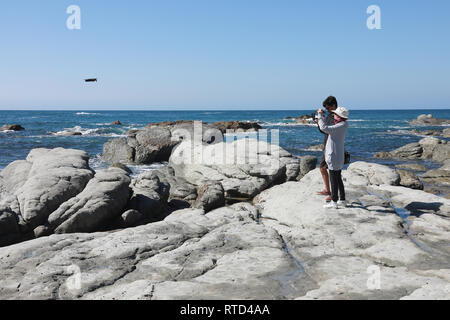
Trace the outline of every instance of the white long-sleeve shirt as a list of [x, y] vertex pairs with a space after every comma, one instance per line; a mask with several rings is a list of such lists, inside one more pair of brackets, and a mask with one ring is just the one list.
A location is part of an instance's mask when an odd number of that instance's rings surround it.
[[329, 135], [325, 148], [325, 160], [330, 170], [342, 170], [344, 166], [345, 159], [344, 142], [345, 144], [346, 133], [349, 125], [346, 120], [335, 125], [329, 125], [325, 123], [325, 118], [324, 114], [319, 114], [319, 118], [318, 122], [320, 130], [321, 130]]

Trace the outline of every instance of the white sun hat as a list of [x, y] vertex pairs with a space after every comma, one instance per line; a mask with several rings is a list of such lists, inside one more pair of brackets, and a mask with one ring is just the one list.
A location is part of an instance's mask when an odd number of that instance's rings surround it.
[[336, 114], [339, 116], [339, 117], [347, 119], [349, 118], [349, 111], [344, 107], [338, 107], [337, 109], [332, 112]]

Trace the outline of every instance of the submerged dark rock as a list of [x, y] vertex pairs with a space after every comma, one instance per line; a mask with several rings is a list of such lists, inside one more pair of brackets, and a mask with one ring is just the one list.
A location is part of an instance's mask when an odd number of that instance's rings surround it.
[[17, 124], [6, 124], [0, 127], [0, 131], [21, 131], [25, 130], [21, 125]]
[[411, 143], [394, 150], [390, 152], [379, 152], [374, 155], [375, 158], [395, 158], [411, 160], [422, 159], [429, 159], [438, 162], [442, 162], [450, 158], [450, 145], [447, 141], [438, 139], [433, 137], [428, 137], [421, 140], [417, 143]]
[[439, 119], [433, 118], [432, 114], [423, 114], [419, 116], [418, 117], [418, 118], [410, 122], [410, 125], [426, 126], [441, 125], [448, 125], [450, 124], [450, 120], [446, 119]]

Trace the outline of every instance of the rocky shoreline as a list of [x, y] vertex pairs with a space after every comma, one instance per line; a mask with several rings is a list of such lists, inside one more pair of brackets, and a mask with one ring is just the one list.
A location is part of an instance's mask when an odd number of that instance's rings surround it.
[[[5, 299], [421, 299], [449, 299], [448, 284], [450, 280], [448, 238], [450, 227], [450, 201], [424, 192], [397, 186], [400, 178], [394, 170], [381, 165], [359, 162], [353, 164], [343, 173], [351, 204], [349, 208], [330, 212], [322, 208], [323, 199], [311, 191], [320, 190], [322, 183], [318, 169], [311, 171], [299, 181], [286, 182], [263, 191], [250, 202], [242, 202], [209, 210], [190, 208], [173, 211], [161, 221], [107, 232], [56, 234], [6, 247], [0, 249], [0, 267], [3, 276], [0, 282], [0, 298]], [[369, 271], [374, 268], [380, 272], [380, 289], [368, 286]], [[74, 270], [78, 270], [80, 282], [78, 286], [73, 286]], [[80, 203], [81, 195], [71, 202]], [[409, 211], [407, 216], [399, 209]]]
[[[146, 128], [128, 133], [127, 138], [112, 139], [105, 144], [103, 158], [111, 163], [110, 168], [96, 172], [90, 168], [88, 155], [84, 151], [58, 148], [32, 150], [26, 159], [13, 162], [0, 172], [0, 247], [0, 299], [422, 299], [449, 299], [450, 265], [449, 235], [450, 227], [450, 200], [423, 191], [423, 181], [445, 184], [448, 180], [450, 143], [432, 137], [379, 156], [405, 159], [431, 159], [442, 163], [441, 169], [433, 170], [411, 164], [399, 165], [396, 169], [368, 162], [354, 162], [343, 173], [350, 207], [329, 212], [322, 208], [324, 199], [315, 193], [323, 188], [316, 156], [297, 158], [278, 146], [249, 138], [224, 143], [219, 136], [228, 130], [259, 130], [251, 123], [226, 122], [202, 125], [202, 136], [195, 140], [194, 122], [182, 121], [161, 124], [151, 124]], [[132, 177], [126, 163], [149, 163], [162, 160], [169, 162], [166, 167]], [[371, 269], [379, 273], [378, 288], [369, 284]], [[419, 178], [412, 171], [424, 172]]]
[[[448, 141], [439, 139], [434, 137], [427, 137], [416, 143], [411, 143], [389, 152], [379, 152], [374, 155], [375, 158], [384, 159], [398, 159], [404, 161], [429, 160], [442, 164], [440, 168], [428, 170], [428, 168], [412, 164], [403, 164], [403, 170], [397, 170], [401, 174], [404, 181], [401, 185], [418, 189], [424, 189], [429, 192], [441, 194], [450, 199], [450, 144]], [[416, 175], [413, 171], [425, 171]]]

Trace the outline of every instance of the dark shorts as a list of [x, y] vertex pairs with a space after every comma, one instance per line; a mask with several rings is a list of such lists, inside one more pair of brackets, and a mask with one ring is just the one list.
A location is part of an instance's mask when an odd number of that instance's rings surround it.
[[323, 169], [323, 168], [328, 169], [328, 168], [327, 164], [325, 160], [325, 156], [323, 153], [322, 158], [320, 165], [320, 168]]

